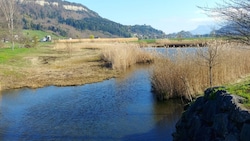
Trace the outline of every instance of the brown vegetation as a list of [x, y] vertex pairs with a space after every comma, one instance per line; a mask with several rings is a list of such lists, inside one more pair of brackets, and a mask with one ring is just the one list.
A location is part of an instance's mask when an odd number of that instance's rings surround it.
[[[63, 86], [81, 85], [83, 84], [96, 82], [111, 78], [116, 77], [120, 74], [121, 70], [126, 68], [136, 63], [147, 62], [152, 61], [152, 56], [141, 49], [136, 43], [102, 42], [83, 42], [85, 43], [80, 42], [76, 43], [68, 42], [61, 43], [56, 43], [49, 47], [41, 47], [33, 48], [34, 52], [21, 55], [19, 55], [5, 63], [0, 64], [1, 71], [0, 69], [0, 86], [4, 89], [9, 89], [27, 87], [36, 88], [50, 85]], [[106, 66], [108, 62], [112, 64], [112, 68]]]
[[121, 46], [112, 46], [104, 48], [102, 55], [102, 59], [106, 61], [108, 65], [117, 70], [124, 70], [137, 63], [149, 63], [153, 61], [153, 54], [144, 50], [140, 48], [138, 44], [133, 44], [127, 45], [129, 44], [124, 44]]
[[[92, 83], [119, 76], [119, 72], [103, 66], [105, 62], [101, 60], [101, 49], [92, 47], [85, 47], [84, 44], [69, 44], [61, 43], [59, 44], [54, 44], [53, 47], [41, 47], [34, 49], [35, 51], [31, 53], [27, 53], [23, 55], [18, 55], [18, 57], [14, 58], [3, 64], [0, 64], [0, 82], [2, 89], [9, 89], [27, 87], [36, 88], [51, 85], [61, 86], [65, 86], [80, 85], [88, 83]], [[98, 45], [101, 46], [101, 44]]]
[[[213, 82], [213, 86], [217, 85], [221, 85], [235, 81], [250, 74], [250, 66], [249, 62], [250, 58], [250, 50], [248, 49], [242, 48], [242, 45], [225, 43], [221, 45], [221, 42], [214, 42], [209, 44], [209, 48], [213, 49], [218, 46], [217, 54], [212, 66], [211, 77], [209, 74], [209, 72], [211, 65], [209, 65], [209, 61], [198, 53], [188, 53], [181, 51], [170, 57], [164, 58], [163, 57], [159, 58], [155, 61], [153, 71], [152, 78], [152, 82], [153, 88], [157, 95], [158, 99], [165, 99], [179, 97], [183, 97], [190, 100], [198, 94], [202, 92], [205, 88], [209, 87], [210, 83], [210, 79], [212, 76]], [[205, 48], [200, 48], [203, 50]]]
[[105, 43], [109, 42], [107, 43], [116, 42], [122, 43], [127, 42], [134, 42], [138, 41], [138, 38], [98, 38], [96, 39], [71, 39], [57, 40], [54, 42], [59, 43], [63, 43], [67, 42], [76, 43], [86, 43], [90, 42], [94, 43], [92, 42], [96, 43], [107, 42]]

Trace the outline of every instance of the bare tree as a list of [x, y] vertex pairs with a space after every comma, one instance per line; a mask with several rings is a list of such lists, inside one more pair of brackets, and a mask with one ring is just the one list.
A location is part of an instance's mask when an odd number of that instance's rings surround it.
[[250, 0], [222, 0], [222, 3], [217, 3], [217, 7], [212, 8], [208, 7], [199, 7], [202, 9], [206, 11], [208, 15], [214, 17], [219, 18], [223, 21], [223, 25], [227, 28], [222, 28], [218, 34], [222, 36], [223, 36], [227, 37], [233, 41], [235, 41], [243, 43], [250, 45]]
[[200, 59], [196, 59], [198, 60], [202, 60], [197, 64], [208, 67], [209, 73], [209, 84], [211, 88], [213, 85], [213, 71], [212, 71], [215, 65], [219, 64], [219, 59], [218, 61], [219, 53], [219, 47], [221, 44], [221, 42], [214, 40], [216, 41], [210, 41], [212, 42], [208, 43], [208, 47], [206, 48], [201, 48], [196, 51], [197, 55]]
[[2, 44], [1, 43], [6, 41], [6, 37], [8, 33], [8, 32], [7, 28], [8, 30], [6, 23], [5, 24], [5, 19], [3, 13], [0, 13], [0, 32], [1, 30], [0, 34], [0, 38], [1, 42], [0, 43], [2, 47]]
[[16, 11], [17, 7], [16, 9], [16, 5], [17, 1], [15, 0], [0, 0], [0, 9], [3, 13], [8, 26], [9, 31], [12, 45], [12, 50], [14, 50], [14, 15]]

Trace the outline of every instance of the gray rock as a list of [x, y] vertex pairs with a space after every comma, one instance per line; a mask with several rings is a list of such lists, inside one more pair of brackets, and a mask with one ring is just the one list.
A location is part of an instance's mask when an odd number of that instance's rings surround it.
[[203, 106], [204, 108], [202, 109], [204, 109], [201, 114], [202, 121], [203, 119], [207, 124], [212, 125], [214, 115], [216, 114], [217, 104], [216, 106], [216, 101], [212, 100], [208, 102], [206, 102]]
[[239, 136], [236, 134], [230, 134], [225, 137], [225, 141], [239, 141]]
[[212, 127], [217, 135], [220, 137], [225, 138], [226, 134], [228, 134], [228, 128], [227, 130], [228, 122], [228, 114], [222, 113], [223, 114], [218, 114], [214, 116], [213, 127]]
[[243, 141], [249, 141], [250, 139], [250, 124], [246, 123], [245, 123], [242, 128], [240, 135], [240, 140]]
[[238, 141], [236, 140], [249, 141], [250, 139], [250, 113], [246, 110], [241, 107], [241, 103], [242, 103], [244, 99], [238, 96], [231, 95], [224, 90], [221, 90], [221, 87], [217, 87], [208, 89], [204, 93], [204, 97], [197, 98], [195, 102], [189, 106], [183, 114], [181, 118], [176, 125], [176, 131], [173, 135], [174, 141], [190, 140], [195, 141], [225, 141], [223, 140], [230, 141]]

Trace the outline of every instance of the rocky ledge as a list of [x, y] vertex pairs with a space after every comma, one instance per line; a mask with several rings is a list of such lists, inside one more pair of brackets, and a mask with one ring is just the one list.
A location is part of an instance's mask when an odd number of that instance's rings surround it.
[[218, 88], [210, 88], [206, 90], [204, 96], [197, 98], [195, 102], [190, 105], [183, 114], [181, 118], [176, 125], [176, 131], [173, 135], [174, 141], [250, 141], [250, 114], [248, 110], [242, 108], [242, 103], [244, 99], [238, 96], [229, 94], [228, 92], [217, 87]]

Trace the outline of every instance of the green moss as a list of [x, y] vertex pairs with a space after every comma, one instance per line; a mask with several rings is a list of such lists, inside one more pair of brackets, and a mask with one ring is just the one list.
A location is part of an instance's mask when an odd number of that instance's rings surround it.
[[209, 95], [209, 99], [212, 100], [214, 100], [216, 97], [216, 91], [213, 90], [211, 94]]
[[210, 95], [209, 94], [209, 99], [213, 100], [216, 99], [216, 93], [219, 91], [226, 90], [226, 88], [224, 87], [216, 87], [218, 88], [213, 88], [213, 89]]

